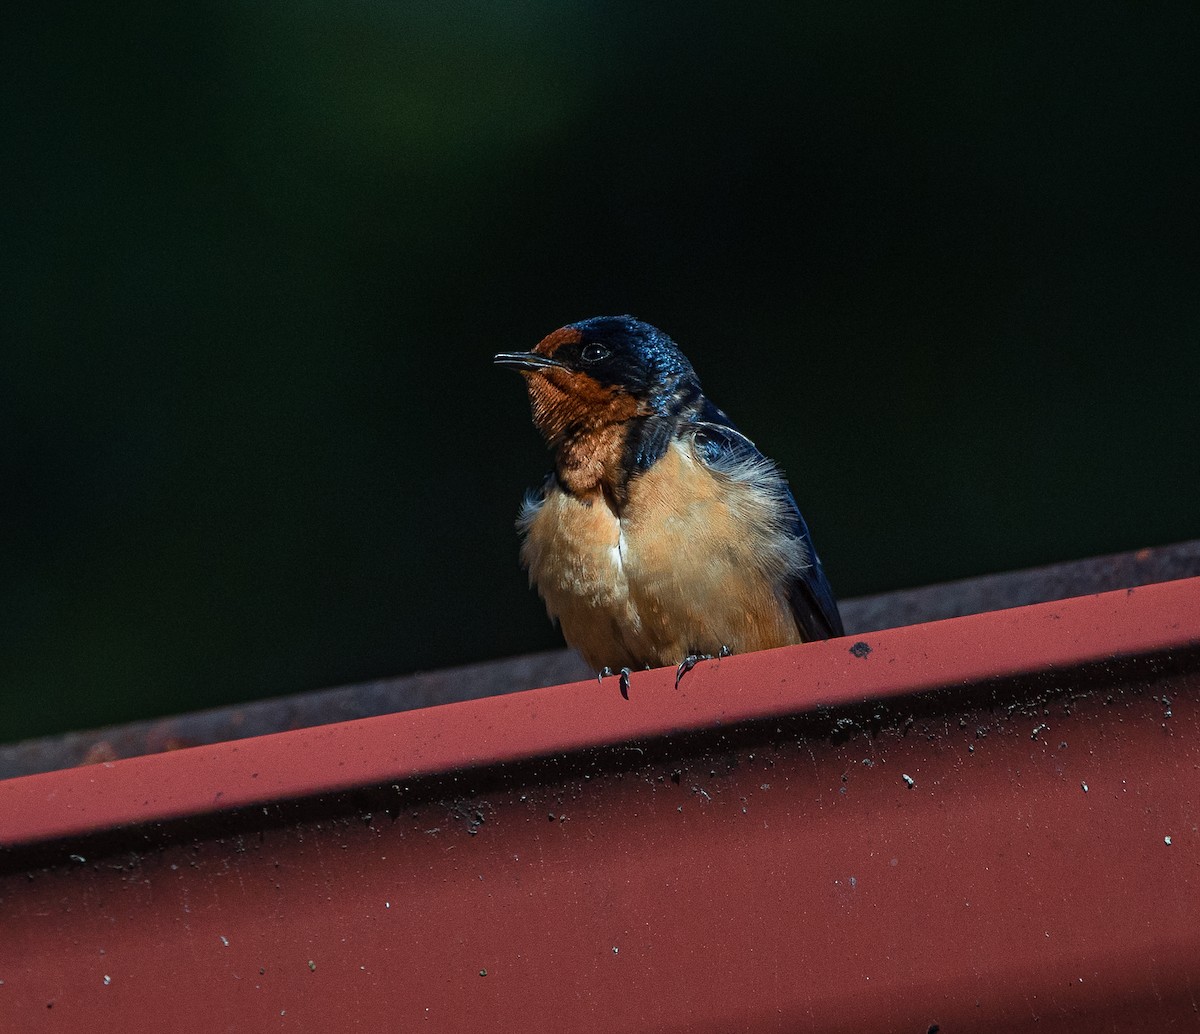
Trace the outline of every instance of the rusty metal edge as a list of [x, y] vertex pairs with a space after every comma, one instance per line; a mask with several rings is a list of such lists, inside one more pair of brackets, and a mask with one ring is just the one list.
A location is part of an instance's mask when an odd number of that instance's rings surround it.
[[622, 742], [656, 740], [676, 734], [743, 723], [1048, 670], [1200, 646], [1200, 577], [1090, 596], [968, 616], [703, 663], [676, 688], [672, 669], [635, 674], [630, 701], [622, 700], [613, 680], [563, 685], [0, 781], [0, 847], [10, 848], [115, 829], [436, 776], [573, 753]]
[[[557, 650], [299, 694], [0, 745], [0, 780], [70, 767], [368, 717], [583, 680], [589, 673], [581, 660], [568, 650]], [[1200, 540], [851, 599], [841, 604], [847, 628], [855, 634], [1200, 575]]]

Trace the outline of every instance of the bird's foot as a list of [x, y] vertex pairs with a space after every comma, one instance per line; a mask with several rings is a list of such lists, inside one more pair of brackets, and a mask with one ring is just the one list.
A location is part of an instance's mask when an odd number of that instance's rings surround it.
[[732, 650], [726, 645], [722, 645], [716, 654], [691, 654], [684, 658], [677, 668], [675, 682], [676, 688], [684, 676], [698, 663], [703, 660], [718, 659], [732, 655]]
[[610, 667], [606, 666], [597, 673], [598, 682], [602, 682], [603, 678], [612, 676], [615, 674], [619, 676], [619, 689], [621, 694], [624, 699], [628, 700], [631, 674], [631, 669], [628, 667], [621, 668], [619, 672], [614, 673]]

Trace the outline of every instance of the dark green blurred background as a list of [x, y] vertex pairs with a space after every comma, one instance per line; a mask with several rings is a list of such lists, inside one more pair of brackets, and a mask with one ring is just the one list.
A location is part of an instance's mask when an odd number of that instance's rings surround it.
[[494, 351], [526, 348], [555, 326], [590, 315], [632, 312], [667, 329], [690, 355], [709, 392], [789, 473], [838, 593], [847, 596], [1200, 536], [1200, 235], [1197, 223], [1199, 5], [1179, 2], [963, 4], [863, 2], [774, 4], [219, 2], [44, 7], [4, 32], [3, 364], [0, 403], [5, 528], [0, 553], [0, 740], [530, 651], [559, 642], [517, 566], [513, 518], [522, 493], [549, 468], [518, 378], [489, 364]]

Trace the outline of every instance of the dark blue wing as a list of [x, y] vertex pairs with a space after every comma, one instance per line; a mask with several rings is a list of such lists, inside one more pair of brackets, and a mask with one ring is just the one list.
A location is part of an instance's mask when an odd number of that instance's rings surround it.
[[[786, 481], [779, 475], [785, 509], [786, 529], [806, 555], [808, 562], [791, 581], [787, 588], [788, 599], [798, 628], [805, 640], [824, 639], [845, 635], [837, 604], [815, 549], [808, 529]], [[763, 463], [768, 462], [754, 445], [721, 410], [705, 398], [695, 416], [696, 432], [696, 447], [706, 454], [705, 458], [715, 465], [742, 460]]]

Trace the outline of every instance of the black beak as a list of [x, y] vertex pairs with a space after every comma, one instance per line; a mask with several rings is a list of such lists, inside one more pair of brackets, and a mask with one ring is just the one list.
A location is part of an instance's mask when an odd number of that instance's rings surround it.
[[533, 352], [498, 353], [493, 360], [496, 365], [505, 366], [521, 371], [530, 371], [545, 368], [566, 366], [562, 362]]

